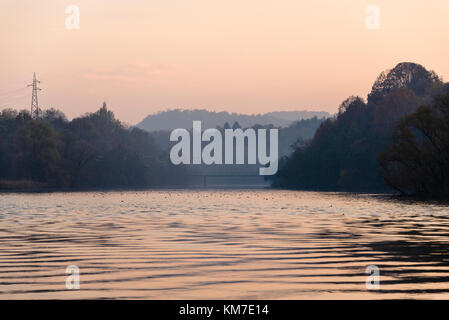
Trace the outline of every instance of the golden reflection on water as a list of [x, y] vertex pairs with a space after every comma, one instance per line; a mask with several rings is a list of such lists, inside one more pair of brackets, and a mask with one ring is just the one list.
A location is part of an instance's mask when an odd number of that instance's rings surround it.
[[[449, 207], [436, 204], [406, 203], [368, 195], [262, 190], [201, 190], [197, 191], [160, 190], [135, 192], [24, 194], [0, 194], [0, 299], [38, 298], [43, 299], [104, 298], [187, 299], [245, 299], [424, 298], [449, 298]], [[366, 288], [366, 267], [372, 263], [380, 268], [380, 290], [373, 291]], [[67, 290], [65, 269], [69, 264], [80, 267], [80, 290]]]

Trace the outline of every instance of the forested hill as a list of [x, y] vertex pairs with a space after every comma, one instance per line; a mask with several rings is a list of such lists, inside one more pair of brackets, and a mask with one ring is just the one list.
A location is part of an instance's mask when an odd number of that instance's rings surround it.
[[18, 112], [8, 108], [0, 112], [0, 189], [24, 189], [48, 187], [59, 188], [126, 188], [171, 185], [183, 185], [186, 181], [185, 168], [172, 165], [168, 160], [168, 153], [157, 146], [151, 134], [138, 128], [128, 128], [115, 118], [113, 113], [105, 105], [96, 112], [68, 121], [63, 113], [54, 109], [46, 110], [40, 119], [32, 119], [29, 112], [25, 110]]
[[178, 128], [192, 129], [192, 121], [197, 120], [202, 121], [203, 128], [214, 128], [218, 126], [222, 126], [227, 123], [231, 125], [236, 122], [242, 127], [246, 128], [256, 125], [272, 125], [276, 127], [286, 127], [290, 125], [295, 121], [314, 118], [326, 118], [330, 116], [328, 112], [302, 111], [283, 111], [266, 113], [266, 114], [251, 115], [223, 112], [215, 112], [204, 110], [183, 110], [177, 109], [173, 110], [169, 110], [148, 116], [136, 126], [147, 131], [172, 130]]
[[367, 191], [387, 191], [393, 189], [405, 194], [429, 197], [449, 197], [449, 92], [449, 85], [443, 82], [435, 72], [426, 70], [423, 66], [412, 63], [401, 63], [392, 69], [381, 73], [375, 82], [366, 101], [360, 97], [350, 97], [340, 105], [337, 117], [323, 122], [313, 138], [307, 145], [296, 148], [292, 155], [281, 159], [278, 174], [273, 177], [272, 184], [277, 187], [300, 189]]

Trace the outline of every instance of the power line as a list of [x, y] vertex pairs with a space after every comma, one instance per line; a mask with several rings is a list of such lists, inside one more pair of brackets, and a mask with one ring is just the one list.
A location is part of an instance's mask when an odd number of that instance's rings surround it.
[[0, 93], [0, 97], [4, 98], [14, 94], [23, 90], [27, 88], [28, 87], [23, 87], [21, 88], [12, 90], [1, 92]]
[[0, 99], [0, 104], [5, 105], [17, 102], [19, 100], [23, 99], [30, 96], [28, 92], [17, 95], [1, 98]]
[[41, 109], [39, 108], [37, 91], [41, 91], [41, 88], [38, 87], [38, 84], [42, 82], [36, 79], [36, 75], [34, 72], [33, 77], [33, 82], [27, 86], [16, 89], [0, 92], [0, 105], [4, 108], [10, 107], [18, 102], [18, 100], [23, 99], [30, 94], [25, 92], [20, 92], [32, 86], [32, 92], [31, 105], [30, 109], [32, 118], [36, 119], [40, 117]]

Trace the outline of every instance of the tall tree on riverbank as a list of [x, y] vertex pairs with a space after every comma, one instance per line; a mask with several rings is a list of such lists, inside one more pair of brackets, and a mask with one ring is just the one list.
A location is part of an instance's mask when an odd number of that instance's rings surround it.
[[393, 143], [379, 158], [384, 178], [389, 185], [403, 194], [444, 199], [449, 199], [449, 91], [444, 95], [437, 96], [433, 105], [422, 105], [413, 113], [400, 120], [394, 132]]

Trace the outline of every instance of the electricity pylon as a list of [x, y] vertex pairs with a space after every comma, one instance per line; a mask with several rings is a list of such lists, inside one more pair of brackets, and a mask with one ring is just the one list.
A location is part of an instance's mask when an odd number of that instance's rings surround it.
[[31, 117], [34, 119], [38, 119], [39, 117], [40, 110], [38, 104], [38, 98], [37, 93], [38, 89], [40, 91], [41, 89], [37, 87], [37, 84], [41, 82], [40, 81], [36, 79], [36, 76], [34, 72], [33, 79], [33, 83], [28, 85], [28, 87], [32, 87], [32, 91], [31, 110]]

